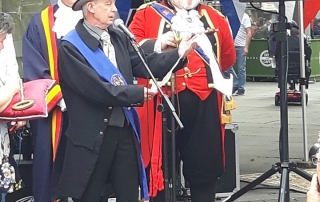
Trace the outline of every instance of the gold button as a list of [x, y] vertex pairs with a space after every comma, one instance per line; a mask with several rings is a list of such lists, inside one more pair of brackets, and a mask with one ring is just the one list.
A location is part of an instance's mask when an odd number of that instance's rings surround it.
[[101, 130], [99, 133], [99, 135], [103, 135], [104, 134]]
[[131, 107], [126, 108], [129, 110], [131, 110]]
[[111, 106], [108, 107], [109, 111], [110, 110], [114, 108]]
[[166, 28], [170, 28], [171, 27], [169, 23], [168, 25], [167, 23]]
[[186, 75], [184, 75], [184, 78], [188, 78], [188, 76]]
[[186, 86], [186, 83], [184, 82], [183, 81], [182, 86]]
[[189, 68], [188, 67], [184, 67], [184, 71], [189, 71]]
[[104, 119], [104, 122], [107, 123], [108, 121], [108, 119]]

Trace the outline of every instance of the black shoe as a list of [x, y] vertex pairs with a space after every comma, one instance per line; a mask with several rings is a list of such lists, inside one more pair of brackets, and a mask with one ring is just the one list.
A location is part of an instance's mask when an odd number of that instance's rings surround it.
[[245, 92], [243, 91], [238, 91], [235, 95], [241, 96], [245, 95]]
[[238, 87], [233, 87], [232, 94], [236, 93], [238, 91]]

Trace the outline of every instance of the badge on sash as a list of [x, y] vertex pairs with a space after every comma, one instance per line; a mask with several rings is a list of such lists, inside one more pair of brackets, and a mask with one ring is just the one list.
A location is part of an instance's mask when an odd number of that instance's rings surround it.
[[111, 78], [112, 84], [115, 86], [125, 85], [124, 81], [123, 81], [121, 76], [118, 74], [113, 74]]

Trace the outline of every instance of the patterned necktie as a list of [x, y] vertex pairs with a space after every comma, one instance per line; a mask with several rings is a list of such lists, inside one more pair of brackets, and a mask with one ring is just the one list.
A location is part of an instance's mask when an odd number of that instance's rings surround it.
[[103, 47], [104, 52], [105, 54], [113, 64], [116, 68], [117, 66], [117, 64], [116, 59], [114, 46], [111, 43], [110, 36], [108, 32], [107, 31], [103, 31], [102, 36], [101, 34], [101, 39]]

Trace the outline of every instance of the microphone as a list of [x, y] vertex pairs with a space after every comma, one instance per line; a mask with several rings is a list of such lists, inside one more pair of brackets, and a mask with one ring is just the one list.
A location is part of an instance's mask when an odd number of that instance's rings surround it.
[[123, 20], [121, 19], [116, 19], [114, 22], [114, 26], [118, 28], [126, 34], [129, 38], [130, 39], [134, 41], [136, 41], [135, 37], [130, 31], [124, 24]]

